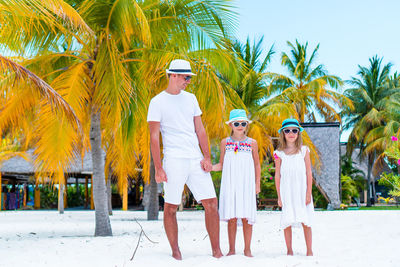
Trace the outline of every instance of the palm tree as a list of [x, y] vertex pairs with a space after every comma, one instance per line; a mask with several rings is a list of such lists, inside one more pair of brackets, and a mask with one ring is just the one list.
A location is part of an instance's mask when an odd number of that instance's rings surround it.
[[[115, 161], [115, 170], [127, 170], [132, 169], [132, 162], [137, 162], [141, 168], [143, 180], [151, 182], [150, 205], [147, 218], [152, 220], [158, 218], [158, 206], [157, 187], [153, 176], [148, 175], [155, 172], [151, 167], [149, 131], [146, 120], [147, 108], [151, 98], [162, 90], [166, 88], [167, 82], [165, 71], [170, 61], [176, 58], [183, 58], [191, 62], [192, 67], [197, 74], [188, 90], [196, 95], [203, 113], [202, 119], [210, 138], [224, 135], [223, 123], [225, 118], [225, 106], [232, 107], [232, 99], [225, 97], [233, 91], [218, 78], [218, 74], [231, 72], [233, 63], [231, 54], [225, 47], [225, 41], [234, 25], [235, 18], [230, 11], [231, 7], [228, 1], [200, 1], [189, 0], [185, 1], [161, 1], [156, 5], [151, 5], [149, 9], [143, 8], [143, 12], [148, 19], [150, 30], [156, 32], [152, 36], [158, 42], [152, 42], [151, 47], [130, 52], [132, 58], [140, 58], [142, 64], [132, 66], [132, 72], [137, 73], [134, 77], [137, 87], [135, 105], [130, 105], [129, 111], [124, 114], [120, 131], [114, 140], [118, 140], [112, 151], [112, 157]], [[155, 19], [154, 14], [163, 14]], [[134, 176], [134, 170], [131, 170], [129, 175]]]
[[291, 50], [289, 54], [283, 52], [281, 56], [281, 64], [289, 71], [289, 76], [273, 73], [270, 74], [272, 78], [269, 89], [269, 93], [273, 96], [266, 103], [287, 103], [293, 105], [301, 122], [307, 121], [312, 122], [317, 121], [317, 115], [321, 116], [326, 122], [337, 121], [341, 121], [340, 113], [335, 110], [342, 107], [351, 106], [349, 99], [335, 91], [341, 87], [343, 83], [341, 79], [337, 76], [329, 75], [322, 64], [320, 64], [314, 67], [319, 45], [316, 46], [310, 56], [307, 55], [308, 42], [304, 45], [300, 44], [296, 39], [295, 45], [288, 41], [287, 43]]
[[[271, 136], [276, 136], [283, 120], [289, 117], [297, 117], [298, 115], [292, 104], [268, 101], [266, 101], [270, 96], [268, 81], [271, 76], [267, 69], [272, 57], [275, 53], [272, 46], [267, 52], [265, 57], [261, 58], [263, 47], [263, 37], [251, 44], [249, 38], [244, 45], [237, 41], [230, 46], [235, 55], [239, 71], [234, 73], [235, 77], [225, 77], [224, 79], [228, 81], [234, 89], [237, 96], [236, 107], [246, 109], [253, 123], [248, 136], [252, 137], [257, 141], [259, 148], [259, 153], [261, 162], [267, 158], [268, 154], [273, 152], [273, 148]], [[313, 163], [318, 158], [316, 150], [306, 133], [304, 137], [306, 143], [310, 146], [313, 156]]]
[[[223, 110], [224, 102], [224, 93], [230, 89], [217, 79], [216, 73], [230, 71], [229, 54], [223, 52], [224, 42], [234, 19], [228, 1], [158, 1], [154, 0], [142, 1], [123, 0], [111, 1], [75, 0], [33, 1], [0, 1], [0, 16], [2, 45], [14, 53], [23, 55], [25, 50], [29, 51], [29, 60], [24, 61], [25, 65], [47, 80], [73, 107], [82, 126], [82, 132], [78, 133], [63, 123], [62, 119], [54, 120], [49, 116], [39, 137], [43, 144], [47, 139], [48, 147], [37, 151], [42, 157], [42, 169], [51, 170], [56, 166], [60, 170], [64, 170], [68, 162], [73, 156], [64, 153], [66, 148], [75, 145], [79, 148], [76, 154], [83, 155], [90, 147], [93, 160], [93, 170], [94, 198], [96, 213], [96, 226], [95, 235], [112, 235], [107, 208], [104, 169], [111, 168], [119, 178], [120, 189], [125, 185], [128, 176], [133, 176], [137, 173], [138, 165], [142, 167], [144, 175], [147, 180], [150, 166], [148, 131], [145, 116], [150, 98], [160, 91], [165, 85], [165, 68], [173, 58], [182, 57], [189, 59], [203, 78], [195, 82], [193, 92], [198, 94], [200, 104], [205, 113], [216, 107], [208, 104], [217, 103], [218, 110]], [[220, 125], [224, 118], [216, 116], [211, 119], [206, 118], [206, 126], [211, 134], [219, 134], [220, 130], [214, 125]], [[106, 151], [106, 163], [103, 158], [101, 147]], [[48, 140], [64, 140], [56, 145]], [[63, 172], [59, 171], [57, 175], [61, 181]]]
[[[46, 1], [0, 1], [1, 23], [2, 27], [0, 34], [3, 46], [13, 52], [22, 55], [28, 50], [31, 58], [25, 63], [29, 68], [48, 80], [53, 88], [63, 96], [74, 109], [83, 126], [82, 133], [73, 129], [61, 118], [55, 119], [48, 108], [40, 111], [49, 115], [43, 118], [41, 127], [36, 132], [39, 145], [34, 152], [41, 158], [40, 169], [48, 171], [55, 170], [56, 176], [61, 184], [64, 177], [63, 172], [78, 153], [82, 154], [90, 148], [93, 162], [93, 178], [92, 182], [96, 215], [95, 236], [112, 236], [108, 212], [104, 170], [105, 170], [104, 158], [102, 154], [102, 131], [115, 131], [121, 121], [122, 111], [127, 108], [134, 89], [127, 65], [133, 61], [126, 52], [131, 49], [131, 44], [138, 42], [149, 46], [151, 36], [146, 19], [141, 9], [136, 1], [96, 1], [86, 0], [76, 1], [48, 0]], [[20, 116], [23, 111], [14, 108], [14, 113]], [[75, 147], [81, 148], [75, 151]], [[12, 99], [7, 103], [12, 103]]]
[[356, 146], [360, 148], [361, 158], [367, 157], [368, 163], [368, 169], [367, 178], [368, 182], [367, 191], [368, 196], [367, 205], [370, 206], [371, 202], [370, 196], [374, 193], [374, 185], [371, 178], [372, 170], [374, 164], [377, 158], [383, 161], [383, 151], [389, 142], [390, 136], [395, 134], [399, 128], [398, 122], [390, 120], [390, 114], [394, 113], [399, 104], [400, 89], [395, 87], [391, 87], [390, 75], [391, 63], [382, 66], [382, 59], [375, 56], [369, 59], [370, 67], [365, 67], [359, 66], [358, 78], [353, 77], [348, 83], [354, 87], [345, 91], [345, 95], [353, 101], [355, 109], [351, 112], [347, 111], [347, 120], [344, 127], [346, 129], [353, 128], [348, 141], [347, 151], [350, 156]]

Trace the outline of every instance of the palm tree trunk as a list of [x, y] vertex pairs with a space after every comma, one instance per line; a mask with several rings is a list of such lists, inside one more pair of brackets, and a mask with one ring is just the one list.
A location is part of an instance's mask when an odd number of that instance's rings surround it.
[[94, 203], [95, 209], [95, 236], [112, 236], [112, 231], [108, 211], [108, 201], [106, 185], [104, 168], [105, 168], [104, 158], [102, 154], [101, 141], [101, 129], [100, 125], [101, 117], [100, 109], [93, 105], [91, 115], [91, 121], [90, 138], [92, 158], [93, 170], [92, 186]]
[[60, 181], [59, 183], [58, 198], [58, 210], [60, 214], [64, 214], [64, 183]]
[[368, 155], [368, 165], [367, 182], [367, 207], [371, 207], [371, 179], [372, 165], [371, 160], [372, 162], [372, 156], [370, 155]]
[[158, 186], [155, 180], [155, 169], [152, 157], [151, 159], [150, 172], [150, 193], [149, 206], [147, 214], [147, 219], [150, 220], [158, 220], [159, 209], [158, 192]]
[[111, 179], [112, 175], [111, 170], [110, 170], [107, 181], [107, 188], [108, 204], [108, 211], [109, 215], [113, 215], [112, 208], [112, 198], [111, 183]]

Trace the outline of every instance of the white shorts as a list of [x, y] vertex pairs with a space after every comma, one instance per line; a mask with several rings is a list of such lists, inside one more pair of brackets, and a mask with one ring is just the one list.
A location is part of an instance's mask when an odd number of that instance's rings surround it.
[[189, 188], [197, 202], [200, 202], [205, 199], [216, 198], [216, 194], [210, 173], [204, 171], [201, 167], [201, 159], [173, 158], [168, 157], [163, 159], [163, 167], [167, 176], [167, 182], [164, 182], [164, 199], [166, 203], [177, 205], [181, 203], [184, 186], [186, 184]]

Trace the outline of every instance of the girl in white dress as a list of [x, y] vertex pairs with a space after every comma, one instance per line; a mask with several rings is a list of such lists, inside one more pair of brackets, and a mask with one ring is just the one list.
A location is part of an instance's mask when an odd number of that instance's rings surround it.
[[219, 202], [219, 210], [220, 220], [228, 222], [229, 251], [227, 255], [235, 255], [235, 243], [237, 228], [238, 224], [243, 226], [244, 244], [245, 242], [244, 253], [245, 256], [252, 257], [250, 246], [252, 234], [252, 226], [255, 222], [256, 218], [256, 196], [260, 191], [260, 182], [261, 170], [258, 153], [258, 147], [256, 141], [246, 136], [250, 121], [247, 117], [245, 110], [239, 109], [235, 109], [230, 112], [230, 119], [226, 123], [230, 125], [231, 129], [231, 135], [221, 141], [220, 148], [220, 163], [213, 165], [213, 171], [218, 171], [222, 170], [222, 175]]
[[303, 226], [304, 233], [307, 250], [307, 256], [312, 256], [312, 233], [311, 229], [314, 210], [312, 195], [312, 176], [310, 156], [308, 147], [302, 145], [301, 133], [303, 130], [296, 119], [288, 119], [283, 121], [282, 126], [278, 132], [280, 133], [278, 148], [274, 153], [275, 163], [276, 167], [275, 172], [275, 181], [278, 197], [278, 204], [282, 207], [281, 228], [284, 229], [284, 235], [287, 248], [287, 255], [293, 255], [292, 242], [292, 226], [297, 227]]

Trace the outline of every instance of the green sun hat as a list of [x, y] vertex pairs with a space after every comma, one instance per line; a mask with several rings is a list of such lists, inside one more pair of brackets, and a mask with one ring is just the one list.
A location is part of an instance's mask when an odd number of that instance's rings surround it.
[[304, 131], [304, 128], [301, 127], [299, 123], [296, 119], [285, 119], [282, 123], [282, 125], [280, 129], [278, 131], [279, 134], [284, 128], [292, 127], [296, 127], [299, 128], [300, 132]]

